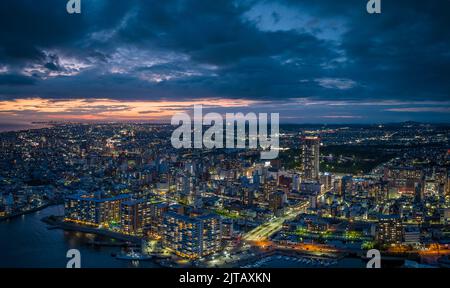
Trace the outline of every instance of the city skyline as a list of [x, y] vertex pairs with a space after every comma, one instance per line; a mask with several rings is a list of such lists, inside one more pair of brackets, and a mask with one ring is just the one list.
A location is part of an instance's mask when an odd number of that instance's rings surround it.
[[82, 257], [81, 267], [207, 267], [211, 268], [336, 267], [362, 268], [370, 266], [370, 252], [378, 251], [381, 267], [448, 267], [450, 215], [449, 126], [414, 123], [391, 125], [288, 125], [280, 127], [280, 154], [275, 160], [260, 159], [260, 148], [222, 149], [177, 148], [172, 145], [170, 137], [175, 128], [170, 125], [125, 123], [91, 124], [54, 124], [48, 128], [5, 133], [0, 133], [0, 225], [0, 248], [5, 257], [0, 258], [0, 267], [64, 267], [66, 252], [75, 249]]
[[41, 1], [40, 5], [29, 5], [28, 1], [20, 0], [12, 3], [5, 1], [0, 4], [1, 33], [0, 46], [0, 125], [25, 124], [35, 121], [138, 121], [167, 122], [172, 114], [188, 110], [195, 104], [209, 105], [211, 111], [222, 113], [240, 111], [280, 113], [280, 123], [380, 123], [412, 121], [450, 123], [450, 102], [448, 98], [450, 71], [448, 17], [444, 14], [450, 4], [444, 1], [439, 5], [417, 1], [385, 1], [381, 15], [367, 14], [364, 1], [347, 1], [340, 3], [301, 1], [218, 1], [212, 4], [207, 1], [129, 1], [122, 3], [103, 1], [84, 1], [82, 14], [66, 14], [65, 5], [57, 5], [52, 1]]
[[[281, 278], [271, 268], [450, 268], [450, 59], [450, 1], [390, 0], [124, 0], [1, 0], [0, 13], [0, 268], [176, 268], [167, 282], [244, 284], [276, 281]], [[249, 272], [218, 272], [213, 268], [250, 269]], [[182, 268], [212, 268], [192, 273]], [[287, 270], [298, 279], [298, 270]]]

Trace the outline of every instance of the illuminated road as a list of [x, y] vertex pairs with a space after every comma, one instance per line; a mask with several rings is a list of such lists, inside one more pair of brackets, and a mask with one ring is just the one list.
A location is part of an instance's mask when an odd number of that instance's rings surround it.
[[419, 251], [418, 254], [422, 256], [435, 256], [450, 255], [450, 249], [446, 249], [442, 250], [433, 250]]
[[276, 248], [279, 248], [296, 251], [310, 252], [314, 252], [322, 254], [325, 253], [337, 253], [342, 252], [342, 250], [324, 245], [317, 244], [313, 244], [297, 243], [299, 244], [287, 245], [282, 245], [278, 244]]
[[259, 226], [245, 234], [242, 239], [245, 241], [263, 241], [267, 239], [272, 235], [277, 232], [281, 229], [284, 222], [294, 219], [296, 216], [302, 212], [308, 207], [309, 203], [308, 201], [301, 203], [294, 207], [289, 208], [287, 212], [286, 212], [284, 216], [274, 218], [274, 219]]

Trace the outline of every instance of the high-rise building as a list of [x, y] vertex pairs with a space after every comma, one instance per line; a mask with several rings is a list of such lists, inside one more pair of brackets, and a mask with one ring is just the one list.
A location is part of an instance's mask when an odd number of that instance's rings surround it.
[[229, 218], [224, 218], [222, 222], [222, 238], [224, 239], [228, 239], [228, 240], [233, 238], [235, 232], [234, 231], [234, 220]]
[[304, 175], [305, 180], [319, 180], [319, 166], [320, 158], [319, 160], [320, 150], [320, 137], [304, 137], [302, 143], [302, 168]]
[[242, 205], [246, 207], [250, 207], [253, 206], [254, 202], [255, 195], [254, 194], [254, 188], [248, 185], [242, 185], [240, 188], [240, 197]]
[[424, 197], [424, 190], [421, 182], [417, 182], [419, 183], [415, 183], [414, 189], [415, 189], [414, 199], [416, 203], [421, 203]]
[[148, 228], [147, 232], [150, 237], [158, 239], [162, 238], [163, 233], [164, 229], [163, 221], [164, 219], [164, 215], [169, 209], [169, 204], [165, 203], [155, 203], [157, 204], [152, 204], [150, 207], [150, 215], [151, 213], [150, 219], [149, 230]]
[[301, 178], [299, 174], [295, 174], [293, 175], [292, 184], [292, 189], [296, 191], [300, 191]]
[[203, 206], [202, 194], [199, 188], [200, 187], [194, 187], [193, 196], [193, 205], [196, 210], [200, 210]]
[[144, 228], [150, 224], [151, 216], [150, 210], [151, 204], [151, 200], [141, 199], [139, 200], [134, 200], [126, 201], [121, 203], [121, 226], [122, 232], [126, 234], [137, 235], [143, 235]]
[[407, 244], [419, 244], [421, 239], [421, 235], [419, 226], [415, 225], [409, 225], [411, 226], [406, 226], [404, 229], [404, 243]]
[[353, 177], [350, 175], [346, 175], [341, 178], [341, 191], [340, 195], [344, 197], [344, 198], [348, 198], [349, 195], [352, 194], [353, 186]]
[[275, 215], [282, 215], [287, 202], [287, 194], [282, 191], [278, 191], [270, 195], [269, 206], [272, 211]]
[[121, 203], [130, 199], [129, 194], [122, 194], [113, 197], [103, 198], [98, 195], [97, 196], [81, 194], [76, 195], [70, 195], [65, 198], [65, 221], [94, 226], [108, 226], [115, 223], [119, 224], [121, 219], [121, 208], [120, 210]]
[[403, 227], [402, 222], [400, 216], [396, 215], [381, 215], [379, 218], [377, 239], [379, 243], [386, 244], [401, 244], [403, 240]]
[[171, 249], [179, 256], [191, 259], [197, 259], [204, 256], [215, 253], [221, 249], [222, 234], [221, 221], [220, 217], [216, 215], [204, 215], [192, 217], [172, 212], [167, 212], [164, 216], [164, 226], [163, 243], [164, 247]]
[[192, 194], [194, 184], [191, 177], [187, 175], [181, 175], [176, 179], [177, 191], [178, 194], [181, 201], [185, 203], [189, 204], [191, 203], [193, 199]]
[[327, 191], [331, 189], [332, 187], [332, 176], [331, 174], [327, 172], [320, 176], [320, 183], [324, 185], [324, 189]]
[[323, 185], [316, 181], [305, 181], [300, 184], [300, 191], [302, 194], [309, 195], [314, 195], [316, 196], [321, 194], [323, 190]]

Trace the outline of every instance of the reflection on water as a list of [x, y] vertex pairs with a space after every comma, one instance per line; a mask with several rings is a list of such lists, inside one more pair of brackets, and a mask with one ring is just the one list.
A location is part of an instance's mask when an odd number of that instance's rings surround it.
[[67, 262], [66, 253], [69, 249], [78, 249], [81, 253], [81, 267], [92, 268], [151, 267], [157, 267], [154, 263], [146, 262], [131, 263], [131, 262], [118, 260], [112, 257], [111, 254], [120, 252], [120, 248], [114, 247], [102, 247], [92, 246], [88, 244], [91, 240], [102, 241], [115, 241], [114, 239], [110, 239], [92, 234], [69, 231], [64, 231], [57, 229], [51, 230], [47, 229], [47, 225], [40, 220], [44, 217], [51, 215], [60, 215], [64, 212], [62, 206], [53, 206], [32, 214], [26, 215], [0, 223], [0, 267], [23, 267], [64, 268]]

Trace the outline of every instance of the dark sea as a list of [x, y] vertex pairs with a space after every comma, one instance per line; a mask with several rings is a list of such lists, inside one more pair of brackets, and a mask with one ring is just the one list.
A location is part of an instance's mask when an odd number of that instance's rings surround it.
[[106, 239], [96, 235], [77, 232], [58, 230], [60, 229], [49, 230], [47, 224], [41, 221], [43, 217], [51, 215], [63, 215], [63, 206], [51, 206], [41, 211], [0, 222], [0, 268], [65, 268], [68, 260], [65, 255], [69, 249], [78, 249], [81, 254], [81, 268], [109, 268], [158, 267], [155, 263], [149, 262], [132, 263], [128, 261], [118, 260], [111, 256], [111, 253], [116, 253], [120, 252], [120, 247], [94, 247], [88, 244], [89, 240], [94, 239], [100, 241], [115, 241], [110, 239]]

